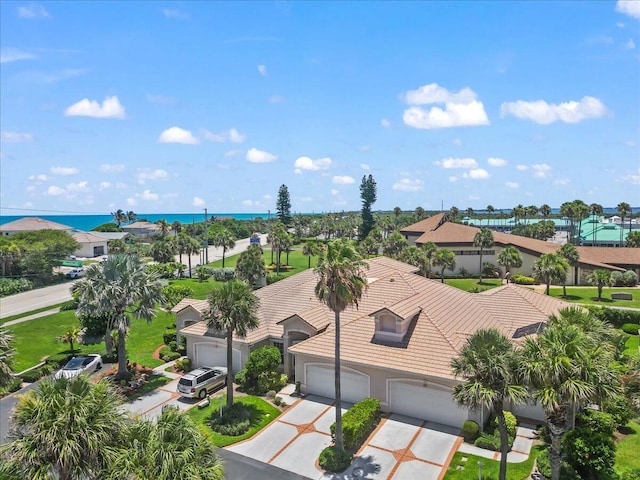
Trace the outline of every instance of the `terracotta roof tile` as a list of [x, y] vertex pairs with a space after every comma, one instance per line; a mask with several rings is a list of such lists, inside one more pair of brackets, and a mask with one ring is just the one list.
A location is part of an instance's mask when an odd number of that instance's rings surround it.
[[74, 228], [59, 223], [37, 217], [25, 217], [9, 222], [0, 226], [0, 230], [5, 232], [18, 231], [36, 231], [48, 229], [53, 230], [63, 230], [70, 231]]

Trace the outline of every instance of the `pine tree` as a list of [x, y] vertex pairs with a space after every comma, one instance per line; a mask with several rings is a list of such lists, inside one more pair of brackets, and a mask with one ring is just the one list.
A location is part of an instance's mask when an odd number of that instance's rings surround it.
[[360, 188], [362, 203], [362, 222], [359, 236], [361, 241], [362, 240], [367, 237], [370, 231], [374, 228], [375, 224], [371, 209], [377, 198], [377, 190], [376, 183], [371, 174], [367, 178], [366, 174], [362, 180]]
[[287, 186], [283, 184], [279, 188], [277, 201], [276, 206], [276, 216], [284, 225], [288, 226], [292, 223], [291, 210], [291, 204], [289, 192]]

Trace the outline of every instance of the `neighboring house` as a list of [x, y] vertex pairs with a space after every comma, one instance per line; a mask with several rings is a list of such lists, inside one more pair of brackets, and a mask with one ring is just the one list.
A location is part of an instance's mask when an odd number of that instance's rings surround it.
[[125, 232], [103, 232], [93, 231], [93, 230], [89, 233], [96, 236], [104, 239], [108, 241], [117, 240], [123, 240], [123, 242], [125, 238], [128, 234]]
[[0, 235], [7, 236], [19, 233], [46, 230], [57, 230], [64, 231], [72, 235], [75, 230], [73, 227], [68, 226], [48, 220], [37, 217], [25, 217], [0, 225]]
[[131, 224], [121, 226], [122, 231], [136, 236], [136, 237], [141, 239], [145, 239], [161, 234], [161, 228], [156, 224], [151, 222], [145, 221], [138, 221]]
[[75, 239], [81, 247], [73, 253], [77, 257], [92, 258], [108, 254], [108, 240], [89, 232], [79, 232], [72, 235], [74, 239]]
[[[419, 246], [430, 241], [434, 243], [440, 248], [451, 249], [456, 255], [456, 268], [454, 273], [463, 268], [472, 275], [478, 275], [480, 266], [479, 259], [480, 249], [473, 245], [475, 236], [479, 228], [447, 221], [445, 213], [441, 213], [420, 221], [404, 228], [400, 231], [410, 243]], [[567, 280], [567, 285], [585, 285], [587, 276], [594, 270], [599, 269], [618, 271], [633, 270], [640, 275], [640, 248], [584, 247], [577, 247], [579, 254], [579, 263]], [[532, 275], [533, 265], [542, 254], [557, 252], [561, 248], [560, 244], [499, 232], [493, 232], [494, 246], [483, 251], [483, 263], [490, 263], [498, 267], [497, 259], [502, 249], [511, 245], [519, 250], [523, 263], [522, 267], [513, 270], [526, 275]]]
[[[385, 257], [369, 259], [366, 274], [368, 288], [356, 308], [349, 308], [341, 314], [342, 397], [346, 402], [355, 402], [369, 395], [380, 399], [383, 410], [459, 427], [468, 418], [480, 420], [487, 412], [474, 412], [456, 406], [450, 390], [457, 382], [452, 373], [450, 364], [473, 333], [482, 328], [496, 328], [515, 342], [538, 331], [548, 319], [570, 304], [511, 283], [482, 293], [471, 293], [416, 275], [416, 267]], [[259, 327], [244, 338], [233, 337], [234, 371], [241, 369], [251, 350], [267, 344], [281, 348], [285, 374], [301, 383], [302, 392], [333, 398], [334, 313], [316, 299], [314, 290], [318, 280], [313, 270], [309, 269], [258, 290], [254, 293], [260, 299]], [[173, 309], [180, 334], [186, 338], [187, 354], [196, 365], [226, 366], [226, 342], [224, 334], [210, 330], [201, 319], [208, 306], [207, 301], [184, 299]], [[518, 415], [539, 420], [543, 419], [541, 408], [525, 406], [514, 410]]]

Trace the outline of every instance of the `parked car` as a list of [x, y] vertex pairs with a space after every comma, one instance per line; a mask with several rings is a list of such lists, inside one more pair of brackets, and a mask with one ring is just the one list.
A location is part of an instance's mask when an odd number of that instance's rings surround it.
[[227, 379], [227, 368], [223, 367], [208, 367], [204, 366], [191, 371], [182, 376], [179, 381], [177, 387], [177, 392], [182, 396], [186, 398], [205, 398], [210, 390], [225, 384]]
[[84, 373], [91, 373], [100, 370], [102, 367], [102, 359], [100, 355], [96, 354], [89, 354], [85, 356], [78, 356], [73, 358], [60, 370], [55, 375], [55, 379], [64, 378], [71, 378]]
[[66, 273], [64, 277], [72, 279], [83, 277], [85, 272], [84, 268], [74, 268]]

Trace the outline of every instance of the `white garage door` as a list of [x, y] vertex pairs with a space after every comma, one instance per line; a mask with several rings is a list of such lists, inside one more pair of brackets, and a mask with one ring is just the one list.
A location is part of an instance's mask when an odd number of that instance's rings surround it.
[[[307, 393], [314, 394], [334, 399], [335, 395], [334, 365], [306, 365], [306, 379]], [[349, 369], [342, 368], [341, 373], [341, 398], [345, 401], [355, 403], [369, 396], [370, 392], [369, 387], [369, 377], [365, 374]]]
[[461, 428], [464, 421], [468, 419], [468, 410], [458, 407], [454, 401], [450, 389], [439, 389], [431, 387], [427, 388], [418, 383], [407, 383], [399, 381], [390, 381], [389, 386], [389, 408], [391, 412], [423, 419], [434, 422]]
[[[217, 366], [221, 366], [225, 367], [227, 365], [226, 348], [226, 344], [198, 343], [194, 345], [195, 349], [195, 366], [209, 366], [213, 367]], [[241, 369], [241, 354], [239, 350], [233, 349], [233, 367], [234, 373]]]

